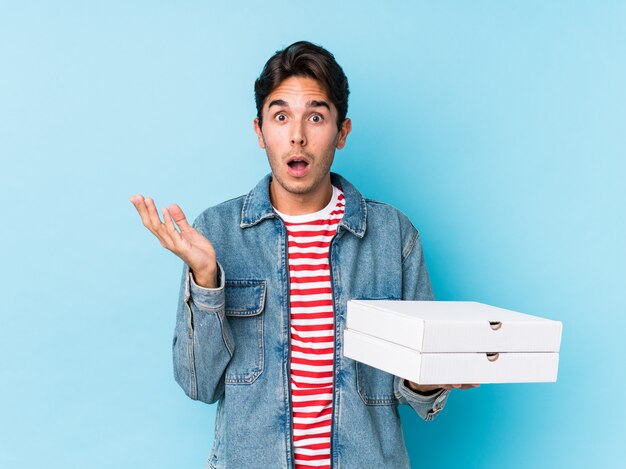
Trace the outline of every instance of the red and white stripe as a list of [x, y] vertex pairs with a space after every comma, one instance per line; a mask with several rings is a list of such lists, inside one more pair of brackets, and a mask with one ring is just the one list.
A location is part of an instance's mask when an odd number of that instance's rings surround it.
[[345, 203], [343, 194], [340, 189], [333, 187], [333, 196], [327, 207], [317, 213], [295, 216], [279, 214], [284, 221], [288, 232], [288, 257], [290, 277], [291, 368], [291, 380], [294, 456], [296, 469], [330, 469], [330, 438], [333, 397], [333, 365], [335, 346], [334, 337], [335, 333], [333, 300], [329, 266], [329, 246], [344, 212]]

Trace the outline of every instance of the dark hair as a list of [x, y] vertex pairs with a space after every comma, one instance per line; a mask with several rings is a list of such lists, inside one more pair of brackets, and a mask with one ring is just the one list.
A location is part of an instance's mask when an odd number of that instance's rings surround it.
[[348, 98], [349, 92], [347, 78], [332, 54], [323, 48], [307, 41], [300, 41], [294, 43], [282, 50], [277, 51], [266, 63], [254, 86], [256, 107], [260, 127], [262, 123], [262, 109], [267, 96], [286, 79], [292, 76], [308, 77], [317, 80], [327, 93], [330, 100], [338, 110], [337, 125], [339, 129], [346, 117], [348, 106]]

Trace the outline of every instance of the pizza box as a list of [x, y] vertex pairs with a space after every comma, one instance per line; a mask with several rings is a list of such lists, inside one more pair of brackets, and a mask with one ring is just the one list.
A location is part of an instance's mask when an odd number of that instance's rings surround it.
[[421, 384], [457, 384], [523, 382], [554, 382], [557, 377], [562, 325], [560, 322], [474, 302], [442, 302], [371, 300], [349, 300], [347, 309], [346, 328], [344, 332], [344, 356]]

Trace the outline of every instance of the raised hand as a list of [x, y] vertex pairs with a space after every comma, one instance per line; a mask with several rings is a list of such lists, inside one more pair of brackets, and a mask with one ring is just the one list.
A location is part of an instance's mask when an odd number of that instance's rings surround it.
[[193, 272], [194, 279], [198, 285], [209, 288], [215, 288], [217, 284], [217, 271], [216, 254], [211, 242], [192, 227], [187, 221], [184, 214], [178, 205], [172, 204], [169, 208], [162, 208], [164, 222], [162, 222], [153, 200], [139, 194], [129, 198], [137, 210], [145, 227], [153, 233], [159, 240], [162, 246], [171, 251], [185, 262]]

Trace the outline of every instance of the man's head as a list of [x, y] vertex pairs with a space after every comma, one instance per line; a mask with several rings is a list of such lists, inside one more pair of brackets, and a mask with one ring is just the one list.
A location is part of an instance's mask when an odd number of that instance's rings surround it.
[[313, 78], [325, 90], [329, 99], [337, 109], [337, 127], [340, 128], [347, 115], [349, 90], [347, 78], [342, 69], [330, 52], [321, 47], [306, 41], [300, 41], [294, 43], [282, 50], [276, 52], [266, 63], [254, 86], [257, 117], [261, 128], [263, 123], [263, 106], [269, 94], [285, 80], [292, 76]]
[[273, 202], [278, 209], [282, 206], [294, 211], [305, 210], [328, 201], [331, 193], [330, 170], [334, 157], [335, 150], [343, 148], [351, 128], [351, 120], [346, 118], [348, 91], [347, 80], [342, 70], [329, 52], [308, 42], [298, 42], [275, 54], [266, 64], [261, 75], [254, 85], [257, 105], [257, 116], [254, 121], [254, 127], [260, 147], [265, 149], [273, 176], [270, 193]]

